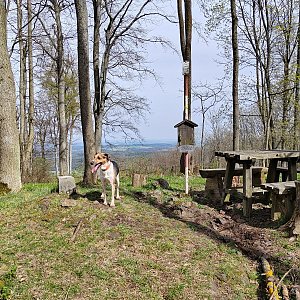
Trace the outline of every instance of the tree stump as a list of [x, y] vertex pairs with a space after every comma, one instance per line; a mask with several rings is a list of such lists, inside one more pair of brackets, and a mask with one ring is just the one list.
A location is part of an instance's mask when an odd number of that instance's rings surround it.
[[132, 186], [135, 187], [140, 187], [144, 185], [146, 185], [147, 181], [147, 175], [139, 174], [136, 173], [132, 175]]
[[295, 181], [296, 191], [295, 203], [294, 210], [292, 216], [288, 222], [281, 227], [282, 230], [289, 230], [291, 235], [300, 235], [300, 181]]

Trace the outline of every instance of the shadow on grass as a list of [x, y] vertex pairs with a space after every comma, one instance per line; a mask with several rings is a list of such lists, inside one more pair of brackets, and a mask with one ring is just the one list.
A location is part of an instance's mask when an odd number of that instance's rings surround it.
[[[292, 265], [292, 262], [284, 257], [280, 257], [266, 247], [265, 248], [256, 246], [254, 242], [243, 242], [243, 238], [232, 238], [227, 236], [220, 231], [201, 223], [196, 220], [190, 220], [184, 217], [180, 217], [174, 213], [174, 210], [168, 206], [157, 202], [151, 197], [145, 197], [139, 199], [140, 193], [130, 192], [123, 192], [123, 193], [133, 198], [137, 201], [147, 203], [160, 210], [165, 217], [177, 220], [184, 223], [192, 230], [204, 234], [217, 242], [225, 244], [233, 249], [237, 249], [250, 259], [252, 260], [259, 261], [264, 256], [274, 268], [276, 274], [281, 276], [291, 269], [293, 269], [286, 278], [294, 284], [294, 282], [300, 279], [300, 269]], [[259, 287], [257, 291], [257, 299], [260, 300], [269, 299], [266, 295], [266, 285], [265, 280], [262, 275], [262, 270], [258, 270], [259, 283]], [[270, 214], [269, 209], [264, 209], [264, 214]], [[247, 225], [255, 227], [256, 226], [250, 224], [254, 221], [249, 221]], [[267, 228], [273, 228], [268, 225]], [[258, 227], [262, 228], [265, 226], [260, 226]], [[256, 212], [261, 213], [262, 211]]]

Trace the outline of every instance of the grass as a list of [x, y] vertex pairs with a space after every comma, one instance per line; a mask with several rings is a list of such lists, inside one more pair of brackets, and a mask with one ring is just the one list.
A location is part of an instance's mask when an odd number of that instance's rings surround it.
[[[222, 244], [191, 228], [187, 224], [165, 216], [161, 211], [147, 203], [139, 202], [130, 194], [134, 191], [128, 178], [123, 178], [121, 190], [122, 201], [113, 209], [83, 197], [77, 199], [77, 206], [70, 208], [62, 208], [60, 202], [65, 196], [52, 193], [56, 185], [36, 184], [25, 185], [20, 193], [0, 197], [0, 299], [28, 300], [33, 299], [140, 299], [172, 300], [177, 299], [255, 299], [258, 287], [255, 263], [230, 246]], [[174, 190], [182, 190], [183, 178], [167, 177]], [[74, 229], [81, 219], [83, 224], [74, 242], [70, 242]], [[97, 192], [98, 188], [92, 189], [80, 188], [79, 193], [83, 195], [88, 193]], [[190, 182], [192, 187], [199, 188], [199, 178], [192, 178]], [[149, 183], [146, 190], [152, 189]], [[167, 198], [169, 192], [163, 192]], [[150, 182], [156, 178], [149, 178]]]

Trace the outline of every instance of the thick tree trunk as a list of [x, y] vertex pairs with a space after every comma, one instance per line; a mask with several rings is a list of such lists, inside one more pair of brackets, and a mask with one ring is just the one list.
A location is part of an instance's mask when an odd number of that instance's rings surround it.
[[77, 17], [78, 48], [78, 64], [79, 86], [80, 103], [81, 117], [83, 140], [84, 148], [84, 173], [83, 182], [86, 184], [93, 183], [93, 179], [90, 167], [90, 161], [95, 153], [95, 148], [93, 127], [91, 105], [90, 85], [89, 76], [89, 58], [88, 35], [88, 17], [86, 4], [86, 0], [75, 0], [76, 13]]
[[0, 77], [0, 185], [3, 184], [11, 191], [17, 191], [21, 189], [20, 158], [19, 137], [16, 120], [16, 96], [15, 85], [7, 48], [7, 34], [6, 30], [7, 22], [7, 14], [4, 0], [0, 0], [0, 70], [1, 68]]

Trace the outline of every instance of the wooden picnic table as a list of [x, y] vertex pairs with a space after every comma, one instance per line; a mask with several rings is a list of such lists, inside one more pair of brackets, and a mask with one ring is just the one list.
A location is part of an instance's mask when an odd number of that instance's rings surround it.
[[287, 162], [287, 176], [286, 180], [292, 181], [297, 179], [297, 163], [300, 159], [300, 152], [292, 150], [243, 150], [239, 151], [216, 151], [214, 155], [226, 158], [226, 170], [224, 180], [224, 198], [231, 188], [235, 168], [237, 163], [243, 166], [243, 194], [244, 198], [243, 203], [243, 213], [245, 217], [250, 217], [252, 209], [253, 184], [252, 183], [252, 168], [255, 164], [257, 160], [268, 160], [269, 162], [266, 182], [269, 183], [276, 182], [278, 177], [278, 162], [281, 161]]

